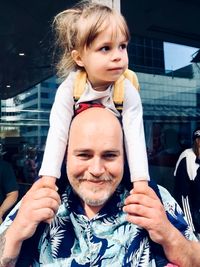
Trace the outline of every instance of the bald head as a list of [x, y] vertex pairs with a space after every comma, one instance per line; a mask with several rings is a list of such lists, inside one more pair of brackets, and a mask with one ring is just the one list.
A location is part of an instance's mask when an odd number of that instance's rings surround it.
[[118, 120], [111, 111], [108, 110], [103, 108], [90, 108], [82, 112], [73, 119], [70, 130], [69, 137], [69, 146], [71, 142], [71, 141], [78, 138], [79, 139], [84, 135], [90, 136], [91, 140], [96, 140], [94, 141], [99, 142], [103, 137], [105, 142], [109, 139], [112, 138], [119, 138], [120, 143], [122, 147], [123, 145], [123, 138], [122, 129], [120, 124]]

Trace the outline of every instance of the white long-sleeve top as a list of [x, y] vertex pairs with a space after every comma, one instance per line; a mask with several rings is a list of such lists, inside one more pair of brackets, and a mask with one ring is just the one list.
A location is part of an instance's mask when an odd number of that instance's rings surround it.
[[[76, 72], [71, 72], [58, 88], [52, 108], [50, 116], [50, 126], [47, 138], [46, 145], [41, 168], [39, 172], [39, 176], [51, 176], [59, 178], [62, 164], [68, 140], [68, 134], [71, 121], [74, 114], [74, 104], [75, 108], [79, 103], [91, 101], [95, 101], [100, 103], [113, 112], [116, 116], [120, 116], [119, 112], [116, 108], [112, 98], [114, 86], [110, 86], [104, 91], [98, 91], [94, 90], [89, 82], [86, 83], [85, 89], [79, 100], [75, 104], [73, 94], [74, 84]], [[149, 180], [148, 164], [147, 157], [143, 123], [143, 114], [141, 100], [138, 91], [133, 86], [129, 80], [125, 78], [124, 83], [124, 95], [122, 115], [122, 121], [125, 138], [125, 143], [126, 151], [132, 182], [140, 180]]]

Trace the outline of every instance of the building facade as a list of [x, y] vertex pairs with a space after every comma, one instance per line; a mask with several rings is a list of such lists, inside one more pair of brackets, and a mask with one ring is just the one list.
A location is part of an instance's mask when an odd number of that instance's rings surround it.
[[[166, 71], [164, 67], [164, 59], [163, 42], [139, 37], [134, 37], [129, 47], [130, 69], [134, 70], [137, 74], [141, 88], [140, 93], [143, 105], [144, 115], [144, 121], [146, 140], [149, 162], [150, 173], [153, 178], [166, 187], [173, 193], [173, 172], [175, 165], [177, 159], [182, 150], [191, 145], [191, 134], [194, 128], [200, 125], [199, 117], [200, 113], [199, 105], [200, 101], [200, 70], [197, 63], [191, 64], [181, 69], [174, 71]], [[60, 82], [56, 77], [51, 77], [25, 92], [10, 99], [1, 102], [1, 144], [7, 152], [4, 157], [13, 163], [16, 169], [23, 165], [24, 160], [28, 157], [30, 150], [34, 150], [38, 163], [37, 169], [39, 168], [41, 161], [49, 125], [49, 116], [56, 90]], [[17, 179], [21, 179], [22, 175], [20, 171]]]

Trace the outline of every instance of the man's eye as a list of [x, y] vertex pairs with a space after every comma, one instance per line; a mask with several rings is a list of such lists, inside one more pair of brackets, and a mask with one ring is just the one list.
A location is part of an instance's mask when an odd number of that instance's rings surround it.
[[79, 159], [80, 158], [85, 159], [90, 158], [90, 155], [86, 153], [80, 153], [76, 155]]
[[104, 158], [108, 160], [112, 160], [116, 158], [118, 156], [114, 153], [107, 153], [109, 154], [105, 154], [104, 157]]

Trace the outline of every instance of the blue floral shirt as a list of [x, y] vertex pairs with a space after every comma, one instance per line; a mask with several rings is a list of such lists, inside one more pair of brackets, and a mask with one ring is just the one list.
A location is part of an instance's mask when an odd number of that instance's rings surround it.
[[[102, 210], [94, 217], [90, 219], [86, 216], [79, 201], [71, 189], [71, 187], [68, 187], [62, 197], [62, 203], [54, 220], [50, 225], [42, 225], [40, 233], [36, 233], [32, 239], [25, 241], [21, 252], [20, 259], [27, 258], [29, 253], [31, 263], [35, 267], [41, 266], [50, 267], [65, 267], [69, 266], [74, 267], [82, 266], [107, 267], [143, 267], [166, 266], [168, 262], [164, 255], [162, 247], [150, 240], [147, 232], [143, 229], [126, 221], [125, 214], [122, 210], [123, 204], [129, 192], [120, 186], [113, 196]], [[185, 221], [181, 210], [178, 205], [165, 188], [159, 187], [160, 194], [166, 210], [169, 220], [189, 239], [196, 240], [191, 230]], [[15, 213], [13, 211], [0, 228], [0, 232], [10, 225]]]

